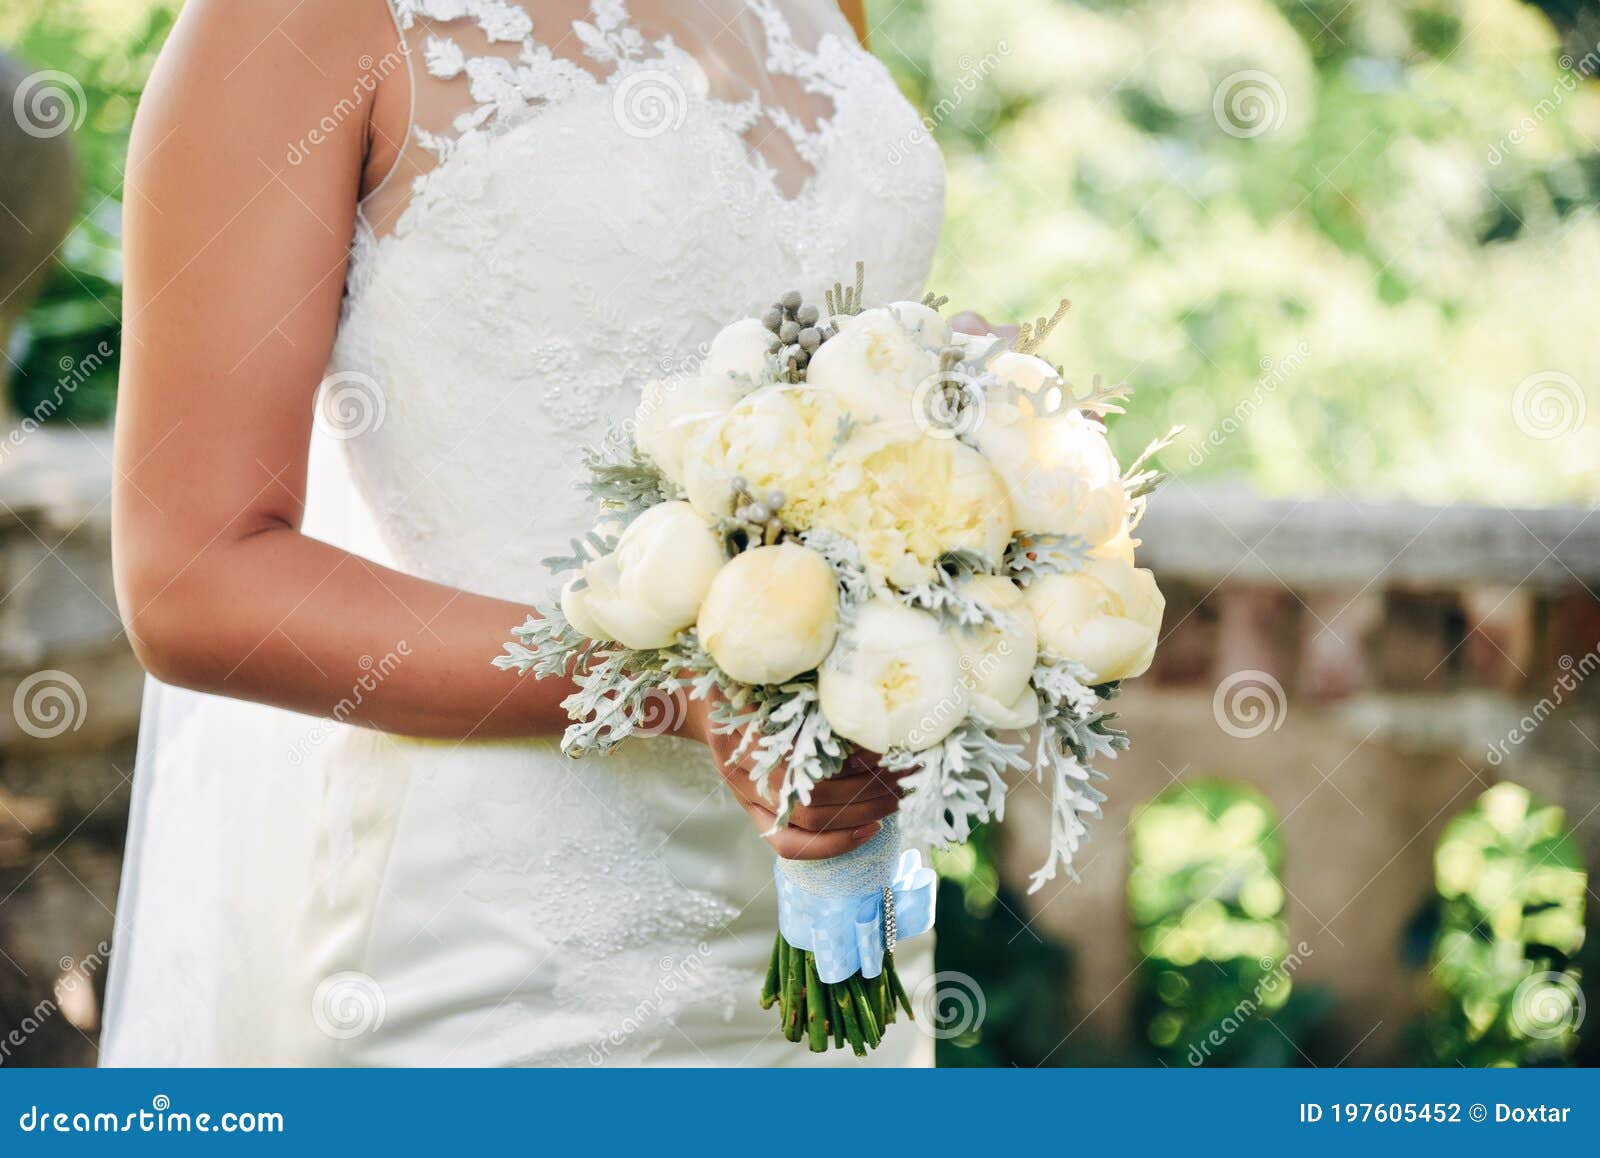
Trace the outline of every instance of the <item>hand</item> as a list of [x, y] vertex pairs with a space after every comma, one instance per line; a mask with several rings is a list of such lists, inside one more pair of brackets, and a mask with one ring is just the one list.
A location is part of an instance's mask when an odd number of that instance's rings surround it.
[[1021, 329], [1015, 324], [999, 324], [991, 323], [979, 313], [968, 310], [956, 313], [949, 318], [949, 323], [952, 329], [958, 332], [978, 336], [993, 335], [1004, 340], [1016, 339]]
[[[878, 832], [882, 820], [899, 809], [899, 774], [884, 771], [873, 753], [853, 753], [843, 771], [814, 787], [809, 804], [795, 806], [787, 826], [772, 832], [776, 812], [750, 776], [750, 754], [735, 761], [732, 754], [741, 739], [740, 735], [715, 735], [706, 722], [707, 705], [702, 701], [693, 701], [683, 734], [705, 741], [721, 775], [774, 851], [783, 858], [805, 860], [830, 858], [854, 850]], [[771, 779], [774, 800], [783, 775], [780, 769]]]

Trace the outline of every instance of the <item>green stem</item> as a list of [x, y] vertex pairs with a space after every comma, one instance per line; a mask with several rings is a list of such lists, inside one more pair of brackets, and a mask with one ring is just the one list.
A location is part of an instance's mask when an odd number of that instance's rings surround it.
[[797, 1043], [803, 1035], [802, 1027], [804, 1012], [804, 990], [803, 985], [805, 952], [790, 945], [787, 956], [787, 973], [785, 983], [785, 1007], [783, 1013], [783, 1028], [786, 1039]]
[[857, 974], [848, 979], [847, 983], [858, 1014], [863, 1037], [869, 1046], [875, 1048], [881, 1043], [881, 1034], [865, 992], [862, 978]]
[[829, 1046], [825, 1014], [827, 1006], [823, 987], [817, 972], [814, 955], [807, 951], [804, 955], [805, 966], [806, 1019], [810, 1051], [815, 1052], [825, 1052]]
[[894, 963], [892, 954], [887, 954], [886, 959], [886, 972], [892, 992], [894, 997], [904, 1009], [908, 1017], [914, 1021], [914, 1012], [910, 1001], [901, 981]]
[[833, 1037], [834, 1048], [843, 1048], [846, 1041], [844, 1021], [837, 994], [837, 987], [831, 984], [824, 987], [827, 995], [829, 1023]]
[[837, 998], [843, 1020], [846, 1035], [856, 1056], [864, 1058], [867, 1054], [867, 1048], [851, 991], [847, 983], [841, 983], [833, 986]]
[[770, 1009], [777, 999], [779, 992], [779, 981], [783, 941], [780, 934], [775, 940], [761, 992], [760, 1001], [762, 1009]]

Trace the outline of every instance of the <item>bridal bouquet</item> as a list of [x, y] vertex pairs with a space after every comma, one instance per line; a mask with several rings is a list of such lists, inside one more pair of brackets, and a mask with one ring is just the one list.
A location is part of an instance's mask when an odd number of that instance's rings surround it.
[[1128, 395], [1121, 385], [1076, 393], [1056, 368], [1033, 353], [1068, 308], [1024, 328], [1015, 342], [953, 333], [933, 297], [863, 309], [860, 265], [853, 288], [836, 285], [819, 305], [787, 292], [762, 317], [737, 320], [719, 333], [696, 370], [646, 385], [632, 426], [585, 456], [600, 517], [592, 532], [549, 566], [572, 575], [555, 601], [514, 630], [498, 667], [573, 679], [563, 752], [603, 752], [631, 736], [655, 734], [667, 698], [704, 699], [714, 729], [737, 738], [737, 753], [772, 802], [779, 826], [859, 747], [904, 776], [902, 809], [855, 852], [825, 861], [776, 861], [780, 925], [762, 993], [763, 1006], [778, 1004], [785, 1034], [818, 1050], [847, 1044], [862, 1055], [910, 1001], [894, 969], [894, 943], [933, 926], [935, 876], [909, 844], [963, 842], [978, 822], [1002, 818], [1008, 771], [1039, 778], [1053, 795], [1050, 855], [1031, 879], [1035, 890], [1070, 864], [1103, 798], [1092, 761], [1127, 746], [1104, 703], [1151, 664], [1165, 602], [1149, 571], [1134, 567], [1134, 530], [1160, 473], [1145, 467], [1161, 439], [1124, 473], [1108, 445], [1102, 422]]

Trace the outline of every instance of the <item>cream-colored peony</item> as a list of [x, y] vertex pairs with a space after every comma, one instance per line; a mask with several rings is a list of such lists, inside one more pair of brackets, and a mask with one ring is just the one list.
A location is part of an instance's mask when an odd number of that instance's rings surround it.
[[948, 323], [939, 312], [919, 302], [909, 301], [898, 301], [890, 304], [887, 309], [913, 338], [926, 349], [936, 350], [951, 343], [952, 332]]
[[1165, 603], [1151, 572], [1116, 559], [1095, 559], [1081, 572], [1051, 575], [1035, 581], [1026, 589], [1026, 601], [1036, 620], [1041, 651], [1051, 658], [1080, 661], [1088, 668], [1095, 684], [1136, 677], [1148, 669], [1155, 651]]
[[978, 628], [950, 628], [950, 637], [958, 648], [972, 714], [991, 726], [1010, 729], [1031, 727], [1038, 720], [1038, 702], [1030, 683], [1038, 652], [1037, 628], [1022, 591], [1010, 580], [1000, 576], [978, 575], [965, 580], [959, 587], [964, 594], [996, 613], [997, 622], [987, 622]]
[[814, 525], [840, 532], [857, 544], [873, 585], [891, 584], [904, 589], [930, 581], [939, 556], [961, 548], [999, 562], [1014, 530], [1010, 501], [1003, 482], [985, 458], [961, 441], [928, 437], [905, 423], [859, 427], [840, 450], [829, 496], [815, 516]]
[[695, 508], [707, 519], [726, 517], [732, 510], [732, 481], [740, 476], [759, 497], [775, 489], [784, 493], [783, 519], [793, 530], [805, 530], [829, 485], [832, 455], [842, 414], [829, 397], [801, 386], [780, 384], [764, 387], [746, 396], [726, 414], [709, 422], [693, 436], [684, 451], [682, 485]]
[[700, 610], [698, 627], [701, 643], [723, 671], [734, 679], [747, 684], [778, 684], [819, 666], [833, 647], [837, 628], [837, 583], [830, 565], [816, 552], [792, 542], [750, 550], [736, 556], [718, 572]]
[[966, 716], [958, 649], [934, 617], [880, 596], [861, 606], [819, 671], [819, 706], [834, 732], [878, 754], [895, 747], [919, 751], [944, 739]]
[[1009, 422], [992, 411], [976, 432], [977, 445], [1005, 481], [1018, 530], [1080, 535], [1092, 549], [1115, 537], [1125, 524], [1129, 508], [1119, 467], [1100, 424], [1071, 409], [1037, 417], [1018, 416]]
[[776, 345], [776, 336], [757, 318], [745, 318], [724, 328], [710, 342], [703, 369], [710, 374], [732, 374], [758, 381], [762, 379], [767, 367], [767, 355]]
[[856, 421], [897, 420], [911, 417], [916, 386], [939, 371], [937, 355], [922, 346], [887, 308], [876, 308], [844, 320], [837, 334], [818, 348], [809, 363], [806, 377], [810, 386], [831, 395]]
[[723, 564], [722, 546], [717, 537], [687, 502], [663, 502], [640, 515], [622, 534], [613, 552], [584, 566], [582, 587], [569, 583], [562, 593], [562, 611], [577, 630], [592, 638], [613, 640], [635, 650], [668, 647], [686, 627], [694, 623], [713, 578]]
[[739, 401], [742, 392], [739, 383], [727, 373], [702, 373], [646, 382], [636, 413], [634, 434], [636, 445], [674, 482], [682, 485], [684, 449], [697, 432], [732, 408]]

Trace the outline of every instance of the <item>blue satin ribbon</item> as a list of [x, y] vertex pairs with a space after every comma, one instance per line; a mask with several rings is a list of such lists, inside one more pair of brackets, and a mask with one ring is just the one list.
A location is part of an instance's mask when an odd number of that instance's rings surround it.
[[[867, 979], [881, 974], [885, 952], [884, 927], [884, 901], [882, 891], [850, 897], [823, 897], [806, 891], [788, 878], [776, 862], [774, 867], [780, 931], [789, 945], [814, 953], [820, 981], [827, 983], [841, 982], [858, 973]], [[897, 942], [928, 932], [934, 925], [937, 878], [915, 849], [907, 849], [901, 855], [890, 885], [895, 906]]]

